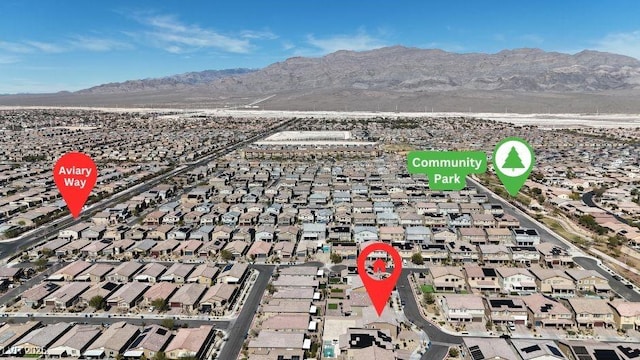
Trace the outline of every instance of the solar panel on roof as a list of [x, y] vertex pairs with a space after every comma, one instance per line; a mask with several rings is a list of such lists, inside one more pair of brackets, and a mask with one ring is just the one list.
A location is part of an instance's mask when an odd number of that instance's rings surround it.
[[594, 355], [596, 360], [620, 360], [620, 359], [616, 353], [615, 350], [605, 349], [596, 349], [598, 350], [594, 350]]
[[547, 347], [552, 354], [557, 356], [560, 357], [564, 357], [564, 356], [558, 348], [554, 346], [548, 345], [547, 346]]
[[479, 346], [476, 345], [469, 348], [473, 360], [480, 360], [485, 359], [485, 358], [482, 352], [479, 347]]
[[523, 352], [527, 353], [527, 354], [532, 352], [541, 350], [541, 348], [537, 345], [533, 345], [522, 349]]
[[576, 355], [588, 355], [588, 353], [586, 349], [586, 347], [582, 346], [575, 346], [574, 345], [573, 350]]
[[222, 271], [223, 272], [230, 270], [233, 266], [233, 264], [227, 264]]
[[633, 348], [627, 346], [619, 345], [616, 347], [626, 356], [631, 359], [634, 359], [640, 356], [640, 349], [638, 348], [633, 349]]

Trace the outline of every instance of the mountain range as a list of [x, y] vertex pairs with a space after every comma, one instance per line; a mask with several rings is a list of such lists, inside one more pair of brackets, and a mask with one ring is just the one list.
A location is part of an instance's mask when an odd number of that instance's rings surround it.
[[33, 105], [82, 105], [111, 106], [115, 104], [131, 106], [245, 106], [249, 104], [269, 109], [326, 110], [383, 110], [424, 111], [434, 108], [438, 111], [507, 111], [510, 107], [513, 112], [640, 112], [640, 61], [629, 56], [586, 50], [573, 55], [536, 49], [505, 50], [494, 54], [473, 53], [461, 54], [434, 49], [423, 49], [396, 46], [360, 52], [340, 51], [321, 57], [294, 57], [257, 70], [241, 69], [195, 72], [165, 77], [106, 84], [71, 93], [1, 96], [0, 104]]

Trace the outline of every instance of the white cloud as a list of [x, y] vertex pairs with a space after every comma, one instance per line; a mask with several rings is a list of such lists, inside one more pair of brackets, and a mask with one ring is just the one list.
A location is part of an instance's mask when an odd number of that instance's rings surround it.
[[8, 52], [15, 53], [30, 53], [34, 51], [35, 50], [31, 47], [22, 43], [10, 42], [0, 41], [0, 49]]
[[26, 41], [25, 43], [40, 52], [47, 53], [59, 53], [63, 52], [67, 50], [64, 46], [58, 44], [38, 41]]
[[268, 30], [260, 31], [246, 30], [245, 30], [240, 33], [241, 37], [249, 39], [258, 39], [273, 40], [278, 39], [278, 36], [270, 31]]
[[387, 46], [387, 44], [381, 39], [376, 38], [368, 34], [364, 30], [360, 30], [355, 34], [343, 34], [335, 35], [323, 38], [318, 38], [313, 35], [307, 35], [307, 43], [312, 46], [320, 50], [324, 54], [330, 53], [342, 50], [364, 51]]
[[640, 30], [623, 33], [612, 33], [607, 35], [601, 39], [597, 40], [594, 47], [595, 50], [603, 51], [635, 57], [636, 59], [640, 59]]
[[69, 42], [71, 46], [75, 49], [85, 50], [97, 52], [104, 52], [118, 50], [127, 50], [133, 48], [131, 44], [112, 39], [106, 38], [84, 36], [76, 35], [78, 36], [73, 36]]
[[11, 55], [0, 55], [0, 65], [4, 65], [17, 63], [19, 62], [19, 58], [15, 56]]
[[212, 48], [234, 53], [248, 53], [252, 47], [249, 38], [258, 36], [262, 33], [247, 33], [248, 37], [239, 36], [235, 37], [221, 34], [211, 29], [203, 28], [197, 25], [185, 24], [177, 20], [174, 16], [166, 15], [153, 15], [155, 16], [139, 17], [135, 18], [143, 24], [149, 26], [149, 30], [144, 31], [144, 35], [153, 42], [156, 46], [173, 53], [180, 53], [193, 51], [204, 48]]

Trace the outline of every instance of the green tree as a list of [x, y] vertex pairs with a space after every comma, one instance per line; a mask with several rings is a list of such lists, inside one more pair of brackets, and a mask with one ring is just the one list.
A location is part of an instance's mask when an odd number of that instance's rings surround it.
[[419, 252], [412, 254], [411, 260], [414, 264], [419, 265], [420, 265], [424, 264], [424, 260], [421, 253]]
[[451, 347], [449, 350], [449, 356], [452, 357], [458, 357], [459, 353], [459, 350], [455, 347]]
[[48, 263], [48, 259], [43, 257], [39, 257], [34, 263], [38, 271], [41, 271], [45, 269]]
[[335, 264], [338, 264], [342, 262], [342, 257], [336, 253], [331, 253], [330, 258], [331, 262]]
[[173, 330], [175, 327], [175, 323], [173, 319], [167, 318], [162, 320], [160, 325], [171, 330]]
[[226, 261], [229, 261], [234, 259], [234, 256], [230, 251], [226, 250], [222, 249], [224, 250], [221, 250], [220, 255], [221, 258]]
[[95, 296], [93, 296], [89, 301], [89, 305], [97, 310], [103, 310], [106, 304], [104, 297], [97, 295]]
[[152, 301], [151, 304], [154, 308], [160, 312], [164, 312], [168, 310], [169, 310], [169, 306], [167, 300], [163, 298], [157, 298]]
[[164, 352], [162, 351], [158, 352], [157, 352], [153, 358], [153, 360], [167, 360], [167, 358]]
[[435, 303], [435, 298], [433, 294], [434, 293], [424, 293], [423, 296], [423, 300], [424, 300], [426, 304], [430, 305]]
[[524, 167], [524, 166], [515, 147], [516, 146], [513, 146], [504, 162], [503, 166], [501, 167], [504, 169], [512, 169], [512, 170], [525, 168]]
[[51, 257], [54, 253], [52, 249], [46, 248], [44, 248], [40, 251], [42, 251], [42, 255], [47, 258]]

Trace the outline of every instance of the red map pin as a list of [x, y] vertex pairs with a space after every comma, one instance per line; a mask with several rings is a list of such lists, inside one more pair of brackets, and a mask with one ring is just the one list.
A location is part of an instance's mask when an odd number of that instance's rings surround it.
[[93, 160], [85, 154], [78, 152], [71, 152], [62, 156], [56, 163], [53, 170], [54, 180], [69, 210], [74, 218], [78, 217], [96, 182], [97, 176], [97, 167]]
[[[396, 250], [390, 245], [385, 243], [378, 242], [367, 246], [360, 254], [357, 261], [358, 272], [368, 294], [377, 312], [378, 316], [382, 314], [389, 298], [400, 276], [402, 270], [401, 267], [402, 261], [400, 256]], [[392, 257], [394, 265], [394, 269], [392, 273], [389, 277], [382, 279], [377, 279], [370, 276], [367, 272], [365, 263], [370, 253], [375, 251], [380, 251], [385, 252]], [[381, 259], [377, 259], [373, 264], [373, 273], [382, 273], [386, 272], [386, 263]]]

